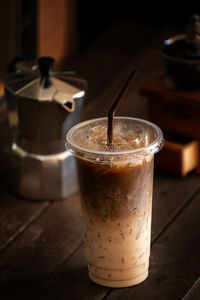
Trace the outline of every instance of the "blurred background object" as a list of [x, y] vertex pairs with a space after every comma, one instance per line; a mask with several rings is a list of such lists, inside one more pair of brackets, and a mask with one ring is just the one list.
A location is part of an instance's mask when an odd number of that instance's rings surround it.
[[3, 94], [3, 84], [9, 63], [15, 56], [22, 57], [26, 60], [31, 60], [41, 56], [51, 56], [55, 57], [57, 63], [56, 66], [57, 68], [61, 67], [65, 64], [66, 60], [74, 51], [76, 47], [77, 37], [76, 19], [77, 15], [76, 10], [76, 1], [72, 0], [58, 0], [54, 1], [50, 0], [16, 0], [0, 1], [0, 22], [1, 28], [0, 41], [1, 45], [0, 54], [0, 62], [1, 66], [0, 71], [0, 93]]
[[170, 5], [164, 5], [159, 4], [155, 6], [151, 4], [140, 4], [130, 0], [121, 2], [103, 0], [98, 2], [94, 1], [70, 0], [15, 0], [8, 0], [0, 2], [0, 19], [1, 31], [0, 38], [1, 46], [0, 53], [1, 67], [0, 71], [1, 85], [1, 92], [3, 91], [2, 84], [9, 62], [16, 56], [29, 60], [42, 56], [51, 56], [56, 58], [56, 68], [63, 68], [69, 58], [77, 51], [81, 51], [87, 48], [89, 44], [106, 31], [112, 25], [119, 22], [137, 22], [143, 24], [149, 24], [154, 26], [156, 35], [159, 27], [172, 26], [183, 28], [191, 14], [200, 12], [200, 6], [191, 4], [182, 5], [181, 10], [178, 8], [171, 9]]
[[165, 68], [164, 72], [144, 84], [140, 90], [143, 95], [147, 96], [149, 103], [149, 115], [152, 121], [159, 125], [163, 130], [165, 135], [166, 141], [163, 152], [158, 155], [158, 166], [168, 171], [184, 176], [189, 172], [196, 168], [196, 172], [199, 173], [200, 167], [199, 143], [200, 135], [200, 125], [199, 121], [200, 111], [200, 16], [196, 14], [190, 17], [185, 27], [180, 34], [166, 39], [161, 46], [160, 52]]
[[5, 94], [8, 110], [9, 121], [12, 132], [12, 153], [10, 162], [9, 179], [9, 184], [13, 191], [27, 198], [43, 200], [53, 200], [66, 198], [70, 194], [77, 190], [74, 156], [65, 148], [65, 136], [67, 131], [81, 120], [82, 104], [85, 93], [86, 85], [86, 81], [76, 76], [71, 72], [53, 72], [53, 68], [55, 60], [51, 57], [47, 57], [43, 56], [38, 59], [38, 67], [35, 65], [35, 70], [23, 68], [17, 72], [12, 72], [7, 75], [5, 82]]
[[161, 56], [164, 62], [167, 73], [171, 79], [174, 86], [174, 88], [178, 88], [182, 90], [188, 91], [195, 90], [200, 91], [200, 15], [193, 14], [187, 22], [185, 28], [182, 29], [182, 34], [177, 35], [168, 39], [164, 41], [161, 47]]
[[[115, 86], [111, 86], [114, 93], [120, 77], [128, 64], [137, 64], [142, 66], [143, 80], [149, 79], [156, 74], [158, 65], [152, 63], [152, 67], [145, 67], [145, 56], [140, 60], [135, 61], [136, 54], [142, 50], [154, 40], [152, 57], [159, 56], [158, 52], [161, 40], [161, 33], [166, 32], [165, 38], [171, 37], [171, 27], [174, 32], [181, 32], [187, 23], [190, 16], [195, 13], [200, 13], [200, 5], [190, 2], [178, 9], [169, 5], [146, 3], [136, 3], [130, 0], [121, 2], [113, 1], [107, 1], [55, 0], [9, 0], [0, 2], [0, 21], [1, 29], [0, 40], [1, 44], [0, 53], [0, 94], [2, 98], [0, 102], [0, 125], [7, 120], [7, 113], [5, 103], [3, 98], [4, 90], [3, 86], [9, 63], [16, 57], [20, 57], [24, 60], [35, 62], [37, 57], [44, 56], [54, 57], [56, 61], [55, 70], [72, 70], [81, 71], [80, 75], [89, 81], [89, 87], [94, 85], [94, 81], [99, 81], [99, 95], [106, 84], [110, 84], [108, 79], [115, 73], [117, 78]], [[130, 102], [130, 112], [136, 116], [139, 111], [144, 112], [138, 93], [134, 103]], [[92, 103], [86, 110], [91, 117], [98, 113]], [[99, 48], [98, 61], [93, 59], [92, 44]], [[88, 89], [87, 101], [93, 99], [91, 90]], [[109, 31], [110, 39], [100, 39]], [[106, 41], [106, 47], [101, 46]], [[88, 52], [85, 56], [80, 54]], [[88, 62], [84, 63], [87, 56]]]

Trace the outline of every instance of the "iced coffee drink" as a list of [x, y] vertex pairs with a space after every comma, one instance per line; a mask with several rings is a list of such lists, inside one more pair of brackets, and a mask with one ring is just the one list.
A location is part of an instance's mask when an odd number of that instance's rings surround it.
[[149, 258], [150, 252], [152, 196], [153, 172], [153, 165], [154, 155], [160, 148], [162, 144], [162, 134], [159, 128], [155, 125], [149, 122], [138, 119], [130, 118], [115, 118], [115, 123], [113, 135], [113, 142], [112, 146], [107, 146], [107, 118], [103, 119], [97, 119], [81, 123], [72, 128], [67, 135], [67, 141], [70, 148], [76, 155], [77, 161], [79, 179], [84, 230], [84, 235], [89, 274], [90, 278], [95, 282], [102, 285], [112, 287], [125, 287], [137, 284], [143, 281], [148, 275]]

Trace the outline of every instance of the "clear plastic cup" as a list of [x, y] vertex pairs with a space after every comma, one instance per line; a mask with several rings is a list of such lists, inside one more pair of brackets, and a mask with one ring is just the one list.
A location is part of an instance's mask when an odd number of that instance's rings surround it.
[[152, 192], [153, 182], [153, 170], [154, 154], [160, 150], [163, 144], [163, 136], [161, 130], [153, 123], [140, 119], [125, 117], [114, 117], [113, 147], [107, 146], [107, 118], [94, 119], [83, 122], [70, 129], [67, 135], [67, 147], [75, 154], [77, 163], [80, 189], [86, 253], [88, 263], [89, 275], [92, 281], [104, 286], [113, 287], [128, 287], [139, 283], [146, 279], [148, 275], [151, 233]]

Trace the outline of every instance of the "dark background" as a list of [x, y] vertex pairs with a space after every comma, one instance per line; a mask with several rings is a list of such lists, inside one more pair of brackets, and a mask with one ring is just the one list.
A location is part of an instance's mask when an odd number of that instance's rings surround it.
[[[98, 1], [82, 0], [66, 0], [66, 3], [75, 3], [76, 8], [75, 13], [75, 33], [77, 41], [73, 51], [82, 51], [87, 50], [91, 43], [97, 39], [112, 27], [115, 23], [141, 23], [145, 25], [151, 25], [155, 31], [155, 36], [161, 27], [176, 27], [178, 31], [183, 32], [190, 16], [195, 13], [200, 15], [200, 4], [194, 4], [190, 0], [184, 6], [182, 2], [178, 3], [174, 1], [173, 4], [164, 1], [154, 4], [153, 1], [141, 1], [125, 0], [121, 1], [107, 0]], [[5, 8], [7, 2], [1, 1], [2, 20], [3, 17], [1, 36], [5, 35], [1, 40], [1, 57], [6, 57], [4, 64], [5, 65], [16, 56], [22, 57], [25, 60], [34, 60], [38, 55], [37, 51], [38, 39], [37, 35], [39, 31], [37, 20], [39, 12], [39, 5], [43, 0], [15, 0], [17, 1], [8, 0], [7, 11]], [[46, 38], [47, 43], [51, 36], [57, 36], [57, 25], [54, 26], [55, 30], [52, 30], [51, 21], [56, 19], [56, 5], [54, 14], [45, 19], [46, 24], [50, 24], [50, 29]], [[48, 13], [48, 4], [53, 2], [53, 0], [45, 1], [46, 4], [45, 9]], [[5, 70], [7, 70], [7, 66], [3, 66], [1, 73], [5, 75]], [[66, 53], [66, 60], [71, 59], [70, 54]], [[72, 40], [68, 40], [68, 45], [73, 44]], [[137, 40], [139, 36], [134, 36], [131, 38]], [[70, 14], [74, 17], [74, 11]], [[10, 20], [6, 14], [10, 15]], [[64, 23], [62, 28], [66, 28]], [[8, 54], [12, 52], [14, 54]]]
[[80, 50], [87, 46], [92, 41], [107, 30], [115, 23], [122, 22], [138, 22], [155, 26], [155, 34], [157, 28], [161, 26], [164, 27], [176, 27], [178, 30], [183, 31], [189, 19], [192, 14], [200, 14], [200, 5], [194, 4], [190, 1], [185, 3], [185, 5], [181, 2], [179, 3], [175, 1], [171, 4], [163, 1], [155, 5], [152, 1], [87, 1], [77, 0], [77, 13], [79, 44]]
[[[149, 24], [155, 28], [155, 35], [157, 29], [160, 27], [176, 27], [181, 33], [184, 29], [189, 19], [192, 14], [200, 14], [200, 4], [195, 4], [190, 1], [185, 3], [185, 6], [181, 1], [180, 4], [175, 1], [171, 4], [163, 1], [156, 4], [151, 1], [134, 1], [128, 0], [122, 1], [106, 0], [98, 1], [70, 0], [72, 1], [76, 1], [77, 13], [76, 19], [77, 25], [77, 30], [78, 50], [81, 51], [88, 47], [91, 43], [93, 41], [108, 30], [113, 24], [121, 22], [137, 22], [145, 24]], [[20, 32], [23, 46], [22, 46], [20, 51], [18, 51], [21, 56], [27, 59], [33, 59], [35, 52], [35, 35], [30, 33], [35, 31], [36, 25], [35, 21], [37, 16], [37, 0], [21, 0], [20, 2], [21, 20], [18, 31]]]

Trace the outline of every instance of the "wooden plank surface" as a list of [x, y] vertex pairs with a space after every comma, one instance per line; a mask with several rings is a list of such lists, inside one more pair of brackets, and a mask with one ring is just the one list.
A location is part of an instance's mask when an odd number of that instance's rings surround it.
[[69, 256], [71, 255], [82, 242], [82, 234], [81, 219], [79, 197], [75, 195], [65, 200], [52, 203], [48, 208], [36, 221], [31, 223], [21, 235], [9, 246], [1, 252], [0, 259], [0, 290], [2, 299], [29, 299], [33, 291], [41, 282]]
[[20, 234], [49, 206], [49, 202], [39, 202], [35, 203], [28, 200], [20, 197], [10, 192], [7, 182], [7, 173], [0, 177], [0, 237], [0, 251], [6, 247]]
[[173, 224], [167, 228], [167, 229], [151, 248], [150, 273], [149, 278], [143, 283], [133, 288], [127, 289], [113, 290], [111, 294], [106, 299], [110, 300], [125, 299], [141, 299], [145, 300], [147, 299], [178, 300], [183, 297], [199, 275], [200, 265], [199, 255], [200, 251], [200, 228], [199, 224], [200, 214], [200, 191], [177, 217]]
[[[61, 267], [55, 270], [50, 277], [40, 284], [30, 299], [45, 299], [46, 296], [49, 299], [55, 299], [56, 296], [59, 299], [79, 299], [80, 291], [81, 291], [81, 299], [103, 299], [106, 295], [112, 291], [112, 289], [101, 287], [89, 281], [86, 261], [83, 244], [70, 258], [63, 263]], [[159, 237], [173, 221], [175, 217], [179, 214], [191, 198], [198, 190], [200, 186], [199, 177], [192, 175], [184, 179], [184, 183], [181, 178], [169, 178], [164, 175], [160, 175], [155, 177], [153, 208], [152, 237], [152, 243], [154, 243]], [[126, 293], [121, 295], [118, 299], [124, 299]], [[114, 294], [116, 298], [118, 294], [118, 288]]]

